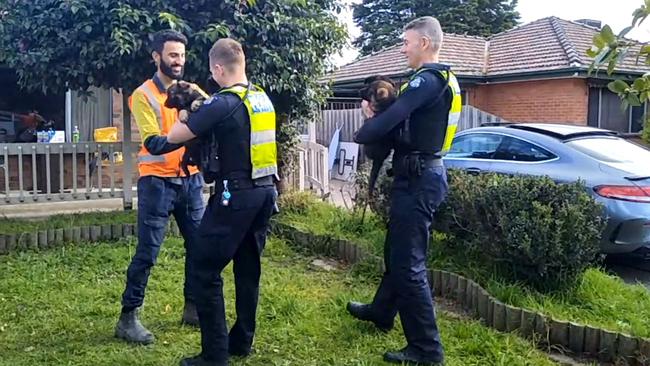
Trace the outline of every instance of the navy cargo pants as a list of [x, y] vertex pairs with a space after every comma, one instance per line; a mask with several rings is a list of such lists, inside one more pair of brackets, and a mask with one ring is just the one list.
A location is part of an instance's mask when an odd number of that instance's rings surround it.
[[170, 214], [173, 214], [183, 237], [186, 250], [184, 294], [186, 301], [193, 302], [193, 296], [189, 282], [189, 267], [191, 263], [188, 257], [188, 248], [194, 245], [195, 235], [204, 211], [204, 205], [202, 195], [203, 179], [200, 174], [195, 174], [188, 178], [179, 178], [169, 179], [152, 176], [145, 176], [138, 179], [138, 242], [135, 254], [128, 268], [126, 288], [122, 297], [122, 305], [126, 308], [134, 308], [142, 305], [151, 268], [155, 265], [164, 237]]
[[[196, 303], [201, 331], [202, 359], [227, 366], [229, 354], [246, 354], [250, 352], [256, 327], [256, 314], [259, 292], [259, 283], [261, 272], [260, 257], [265, 245], [269, 223], [277, 195], [274, 185], [237, 190], [230, 188], [231, 196], [228, 206], [221, 205], [221, 188], [217, 187], [216, 194], [212, 195], [200, 226], [196, 246], [191, 248], [192, 267], [191, 280], [195, 287]], [[223, 292], [223, 281], [221, 273], [232, 259], [233, 263], [236, 297], [235, 305], [237, 318], [229, 333], [227, 328]]]
[[442, 359], [443, 350], [436, 321], [432, 295], [427, 276], [426, 261], [429, 238], [434, 212], [446, 196], [448, 189], [446, 171], [443, 165], [424, 169], [421, 175], [412, 177], [395, 176], [392, 189], [389, 226], [384, 247], [385, 272], [370, 308], [374, 318], [392, 320], [399, 313], [409, 348], [421, 354]]

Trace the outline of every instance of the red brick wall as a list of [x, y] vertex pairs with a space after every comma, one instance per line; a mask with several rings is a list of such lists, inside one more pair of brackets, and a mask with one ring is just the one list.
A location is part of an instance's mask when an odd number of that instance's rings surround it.
[[484, 111], [498, 116], [511, 122], [553, 122], [572, 123], [582, 125], [587, 125], [588, 105], [588, 87], [585, 79], [568, 79], [544, 80], [483, 85], [467, 89], [468, 104], [472, 105]]
[[474, 86], [470, 87], [464, 88], [466, 101], [464, 103], [475, 107], [482, 110], [487, 111], [488, 106], [487, 103], [487, 97], [488, 93], [482, 91], [487, 86]]

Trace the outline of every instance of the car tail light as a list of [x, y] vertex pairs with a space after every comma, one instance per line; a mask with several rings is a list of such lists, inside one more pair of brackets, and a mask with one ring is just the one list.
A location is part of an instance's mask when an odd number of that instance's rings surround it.
[[599, 195], [606, 198], [636, 202], [645, 202], [650, 203], [650, 187], [612, 185], [604, 185], [602, 186], [598, 186], [594, 188], [595, 192]]

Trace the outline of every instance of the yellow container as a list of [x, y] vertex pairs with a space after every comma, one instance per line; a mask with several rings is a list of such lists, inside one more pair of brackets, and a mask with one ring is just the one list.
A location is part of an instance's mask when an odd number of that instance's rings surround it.
[[[118, 132], [117, 127], [107, 127], [103, 128], [99, 128], [94, 130], [94, 138], [95, 142], [118, 142]], [[112, 156], [108, 156], [108, 154], [102, 154], [102, 165], [106, 166], [111, 164], [109, 159], [113, 160], [114, 164], [122, 164], [123, 160], [122, 152], [113, 152]]]
[[117, 127], [106, 127], [104, 128], [99, 128], [94, 130], [94, 138], [95, 142], [118, 142], [118, 134]]

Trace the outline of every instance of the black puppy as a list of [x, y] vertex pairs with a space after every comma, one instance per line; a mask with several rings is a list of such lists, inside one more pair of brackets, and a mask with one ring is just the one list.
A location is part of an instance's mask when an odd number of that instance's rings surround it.
[[[376, 115], [384, 111], [393, 104], [397, 97], [397, 91], [394, 84], [390, 78], [380, 75], [370, 77], [365, 80], [365, 86], [359, 92], [360, 97], [368, 102], [370, 108]], [[372, 195], [381, 167], [393, 148], [392, 138], [388, 137], [378, 143], [365, 145], [364, 150], [365, 154], [372, 160], [372, 166], [369, 181], [369, 193]]]
[[[165, 107], [170, 108], [174, 108], [179, 111], [186, 110], [191, 113], [196, 111], [202, 105], [205, 100], [204, 96], [200, 92], [193, 88], [191, 84], [185, 81], [179, 81], [172, 84], [167, 91], [167, 99], [165, 102]], [[201, 151], [201, 147], [198, 139], [194, 139], [185, 143], [185, 151], [181, 163], [181, 167], [187, 176], [189, 176], [189, 171], [188, 166], [198, 166], [200, 161]]]

